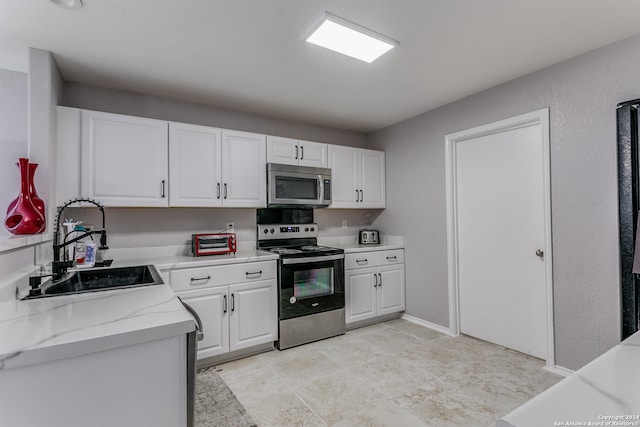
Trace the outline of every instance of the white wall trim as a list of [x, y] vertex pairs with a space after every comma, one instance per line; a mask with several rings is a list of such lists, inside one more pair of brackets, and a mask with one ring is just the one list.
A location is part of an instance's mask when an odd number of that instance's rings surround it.
[[413, 316], [406, 314], [402, 314], [401, 318], [408, 321], [436, 331], [449, 336], [457, 336], [458, 334], [452, 333], [451, 329]]
[[458, 232], [457, 228], [456, 179], [456, 144], [462, 141], [504, 131], [532, 125], [540, 124], [542, 129], [543, 147], [544, 187], [545, 237], [544, 248], [545, 256], [547, 347], [546, 368], [555, 370], [555, 352], [553, 310], [553, 281], [551, 219], [550, 153], [549, 152], [549, 108], [540, 110], [454, 133], [445, 136], [446, 188], [448, 264], [449, 318], [449, 328], [453, 336], [460, 334], [459, 293], [459, 281], [457, 252]]
[[564, 377], [568, 377], [574, 373], [574, 371], [557, 365], [552, 365], [554, 366], [545, 365], [544, 369], [550, 372]]

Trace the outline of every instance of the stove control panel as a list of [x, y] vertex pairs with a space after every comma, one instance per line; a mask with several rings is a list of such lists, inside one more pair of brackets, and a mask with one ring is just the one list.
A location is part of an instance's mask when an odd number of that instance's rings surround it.
[[258, 237], [257, 235], [258, 240], [281, 239], [304, 238], [312, 238], [318, 236], [318, 228], [317, 224], [259, 224], [257, 227]]

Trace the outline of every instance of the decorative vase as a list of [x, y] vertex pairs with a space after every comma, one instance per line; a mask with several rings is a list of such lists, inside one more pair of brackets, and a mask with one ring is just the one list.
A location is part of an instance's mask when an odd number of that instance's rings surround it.
[[[44, 214], [39, 211], [33, 199], [31, 191], [32, 187], [31, 181], [37, 165], [31, 169], [27, 158], [19, 158], [19, 167], [21, 179], [21, 190], [16, 200], [10, 204], [5, 221], [5, 226], [11, 233], [19, 235], [28, 234], [34, 234], [43, 231], [46, 225], [44, 218]], [[42, 207], [42, 212], [44, 212], [44, 203], [38, 198], [39, 202]], [[35, 195], [35, 187], [33, 191]]]
[[[35, 187], [34, 177], [38, 164], [34, 163], [28, 163], [29, 177], [29, 193], [31, 197], [33, 204], [43, 217], [43, 220], [45, 220], [45, 224], [46, 226], [45, 206], [44, 201], [39, 197]], [[44, 231], [44, 229], [40, 231]]]

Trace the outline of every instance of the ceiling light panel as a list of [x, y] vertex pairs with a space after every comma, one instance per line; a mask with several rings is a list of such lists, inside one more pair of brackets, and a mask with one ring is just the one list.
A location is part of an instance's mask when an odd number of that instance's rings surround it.
[[322, 17], [319, 22], [305, 39], [308, 42], [349, 56], [370, 63], [375, 60], [398, 44], [397, 42], [389, 38], [359, 25], [326, 12]]

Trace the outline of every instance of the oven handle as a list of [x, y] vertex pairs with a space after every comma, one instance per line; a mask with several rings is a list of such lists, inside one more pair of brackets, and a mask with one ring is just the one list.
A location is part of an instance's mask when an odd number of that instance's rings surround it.
[[282, 265], [298, 264], [302, 264], [314, 262], [325, 261], [344, 259], [344, 254], [340, 254], [336, 255], [332, 255], [312, 257], [292, 258], [288, 258], [282, 259]]

